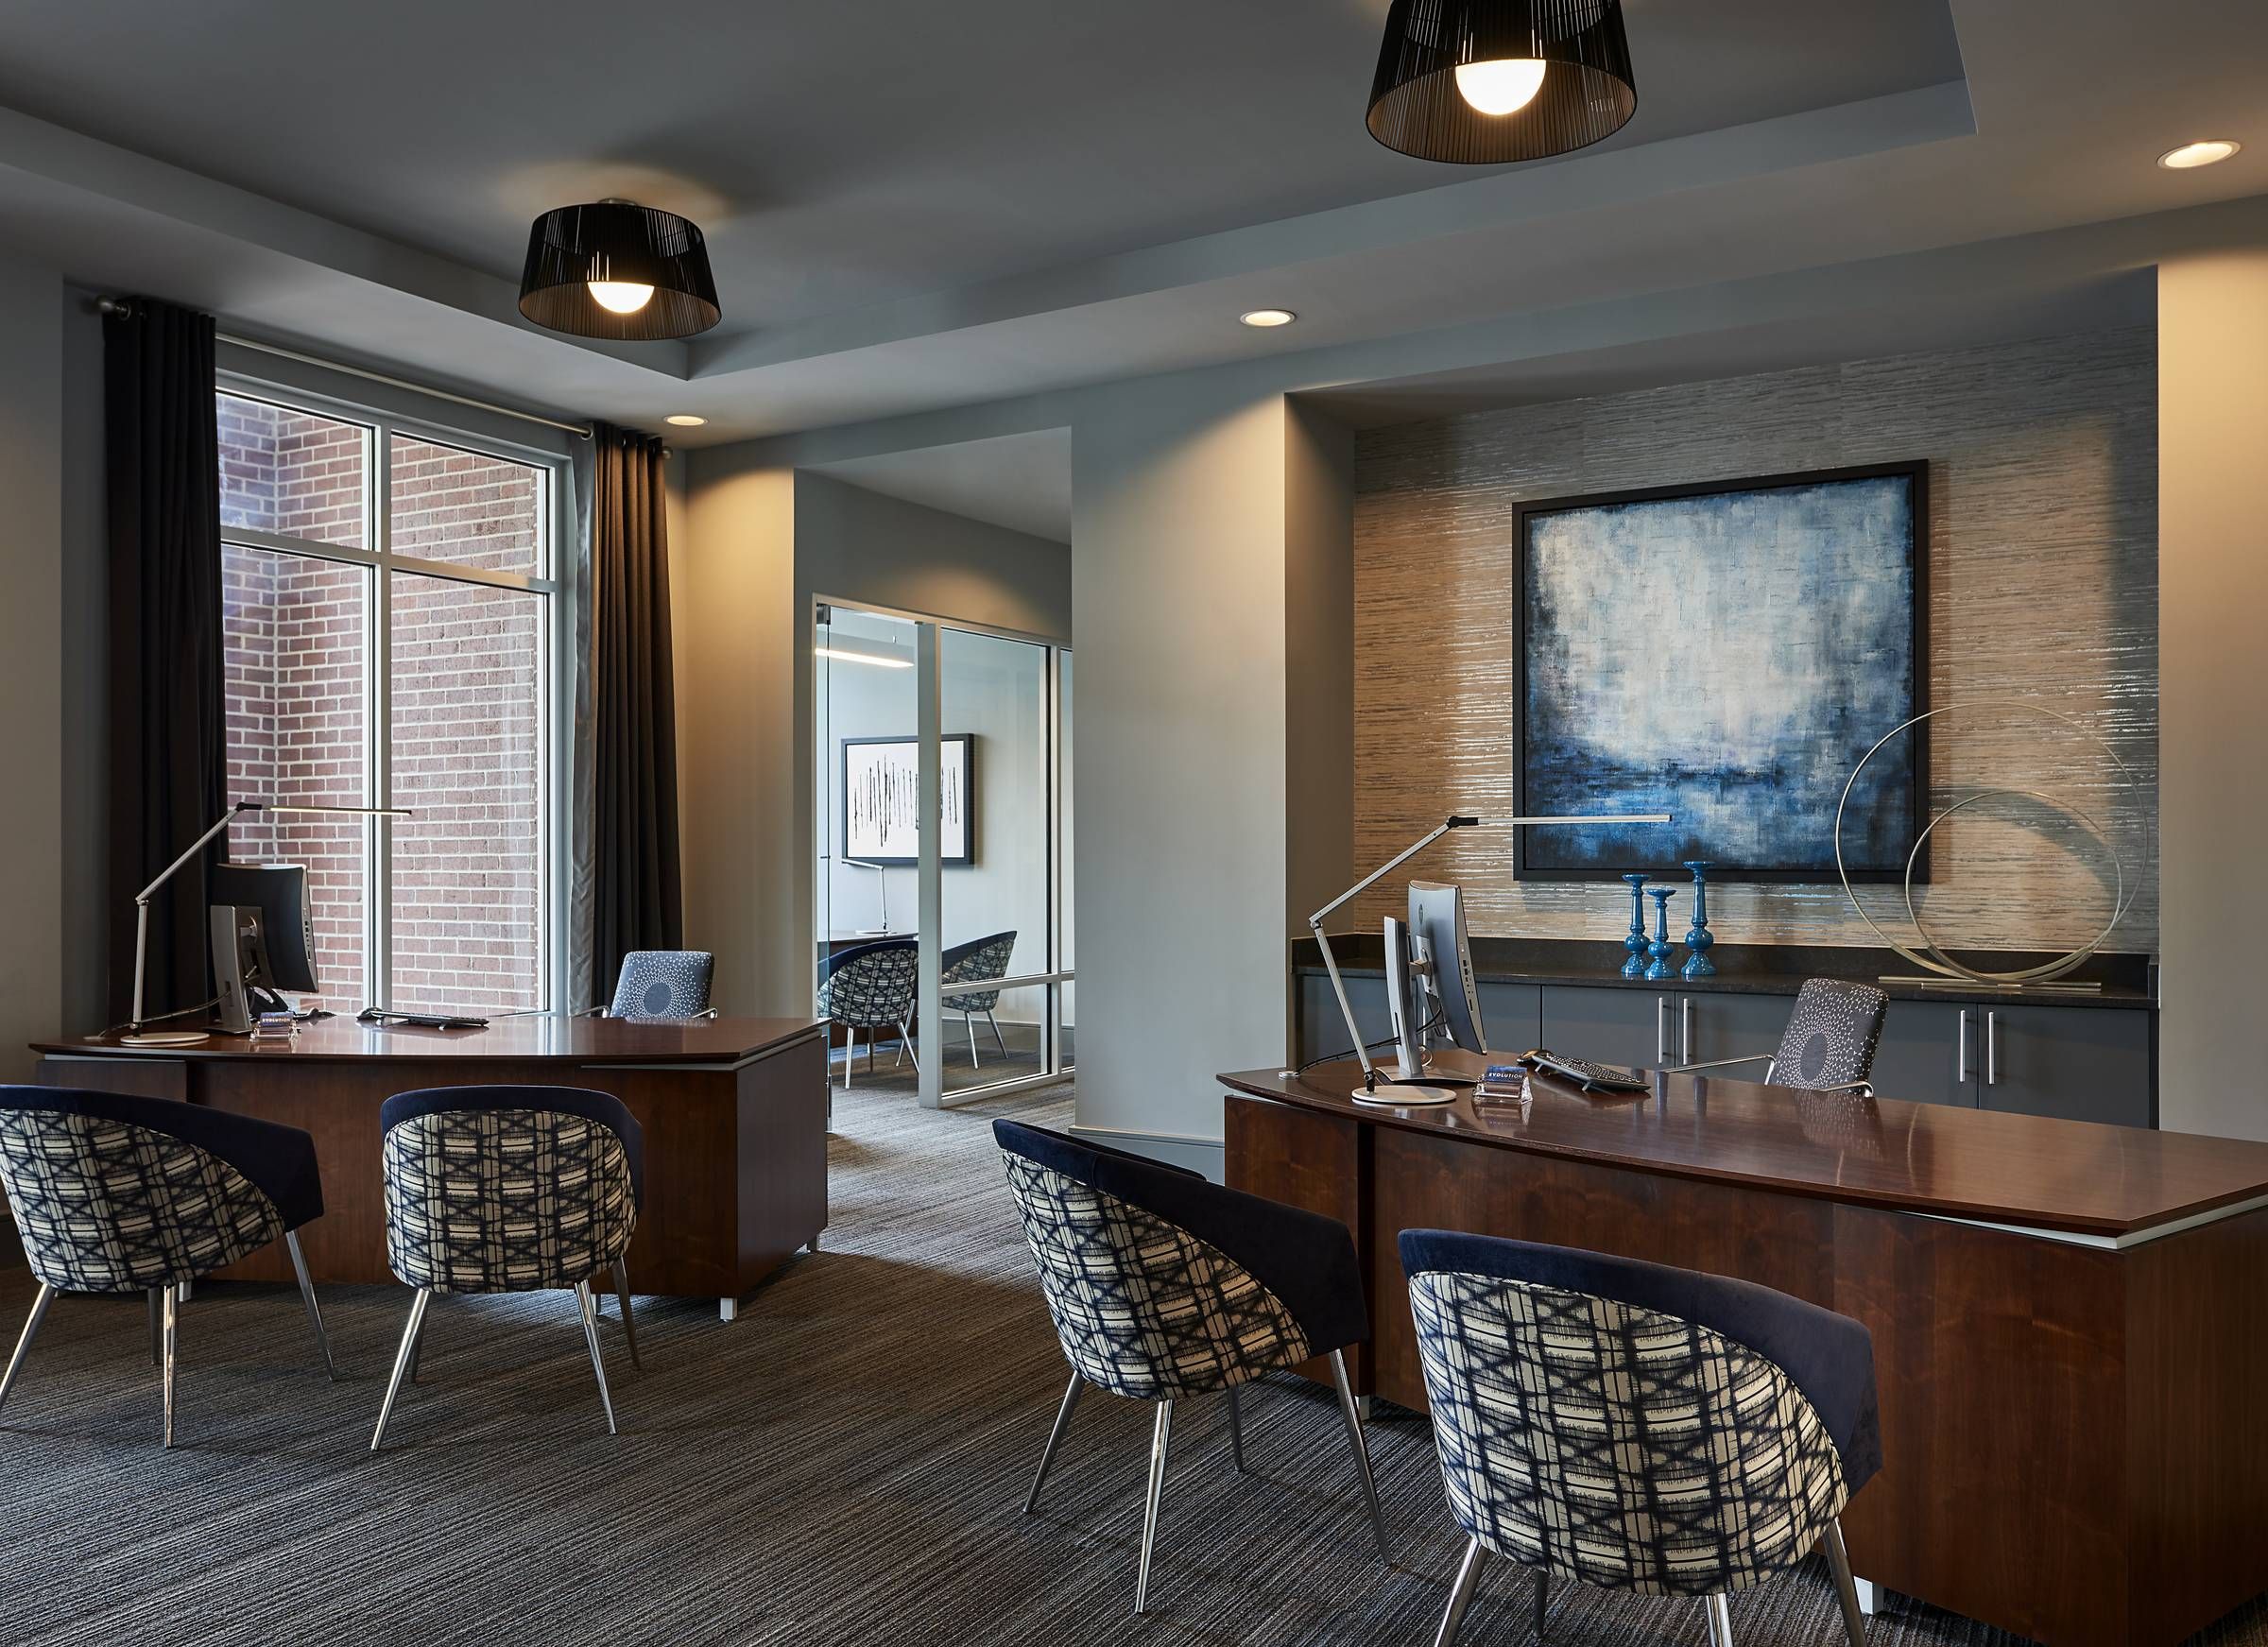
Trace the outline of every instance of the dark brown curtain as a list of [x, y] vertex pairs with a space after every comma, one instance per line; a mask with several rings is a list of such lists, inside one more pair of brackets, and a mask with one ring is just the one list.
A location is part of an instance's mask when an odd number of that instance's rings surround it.
[[624, 955], [634, 950], [681, 948], [682, 929], [672, 651], [664, 498], [664, 448], [654, 437], [600, 423], [593, 425], [590, 520], [592, 681], [593, 975], [600, 1002], [610, 996]]
[[[226, 807], [221, 581], [214, 319], [167, 304], [136, 298], [104, 320], [110, 698], [109, 901], [112, 915], [109, 991], [112, 1020], [129, 1017], [134, 980], [134, 895], [211, 826]], [[206, 992], [203, 866], [192, 865], [163, 888], [151, 906], [145, 1002], [151, 1016], [196, 1005]]]

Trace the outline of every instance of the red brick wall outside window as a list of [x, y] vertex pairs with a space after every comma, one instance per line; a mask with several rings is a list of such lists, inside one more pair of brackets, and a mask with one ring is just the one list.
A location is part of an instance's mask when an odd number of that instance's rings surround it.
[[[412, 808], [414, 817], [391, 820], [390, 1004], [400, 1009], [513, 1009], [543, 1004], [544, 710], [550, 600], [546, 594], [233, 542], [223, 549], [229, 781], [232, 797]], [[386, 439], [391, 506], [385, 546], [390, 556], [541, 578], [547, 571], [549, 470], [225, 393], [218, 402], [224, 537], [232, 526], [357, 552], [379, 548], [371, 467], [376, 440]], [[352, 1012], [373, 999], [369, 848], [378, 827], [372, 820], [256, 816], [233, 826], [231, 850], [239, 862], [297, 862], [308, 866], [323, 1004]], [[382, 733], [389, 744], [391, 795], [376, 796], [371, 750]], [[374, 626], [383, 621], [391, 646], [389, 679], [373, 682]]]

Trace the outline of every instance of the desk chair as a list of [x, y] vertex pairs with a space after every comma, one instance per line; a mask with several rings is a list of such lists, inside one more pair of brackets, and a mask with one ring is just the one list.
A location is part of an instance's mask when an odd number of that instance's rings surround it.
[[1867, 1077], [1884, 1022], [1888, 998], [1880, 988], [1849, 981], [1814, 978], [1803, 983], [1778, 1052], [1676, 1066], [1670, 1072], [1691, 1072], [1761, 1062], [1766, 1064], [1764, 1082], [1816, 1091], [1873, 1091]]
[[1006, 975], [1019, 934], [1013, 930], [953, 947], [941, 955], [943, 1005], [962, 1013], [968, 1034], [972, 1068], [978, 1067], [977, 1043], [973, 1029], [973, 1016], [980, 1012], [988, 1018], [1002, 1057], [1006, 1057], [1005, 1042], [994, 1015], [1002, 991], [998, 988], [956, 992], [953, 986], [999, 980]]
[[641, 1126], [619, 1100], [601, 1092], [559, 1087], [470, 1086], [409, 1091], [387, 1099], [380, 1108], [388, 1261], [395, 1275], [416, 1292], [370, 1446], [379, 1450], [403, 1384], [415, 1364], [427, 1308], [437, 1293], [494, 1294], [573, 1289], [610, 1434], [618, 1433], [604, 1364], [591, 1278], [610, 1268], [633, 1364], [641, 1366], [625, 1261], [643, 1198], [643, 1141]]
[[0, 1175], [40, 1289], [0, 1385], [0, 1403], [6, 1402], [56, 1293], [146, 1293], [149, 1302], [153, 1359], [163, 1364], [163, 1446], [173, 1447], [179, 1306], [182, 1286], [283, 1238], [326, 1370], [335, 1382], [337, 1375], [296, 1230], [323, 1214], [322, 1192], [312, 1137], [302, 1130], [170, 1100], [26, 1086], [0, 1087]]
[[1819, 1547], [1835, 1581], [1850, 1647], [1864, 1647], [1864, 1623], [1837, 1518], [1847, 1501], [1879, 1470], [1881, 1459], [1870, 1334], [1859, 1322], [1754, 1284], [1555, 1246], [1435, 1230], [1402, 1230], [1400, 1239], [1432, 1421], [1452, 1516], [1469, 1539], [1435, 1646], [1453, 1643], [1486, 1558], [1493, 1553], [1539, 1570], [1535, 1613], [1539, 1638], [1553, 1578], [1651, 1594], [1701, 1597], [1712, 1647], [1732, 1647], [1727, 1593], [1772, 1579]]
[[[858, 946], [831, 955], [822, 968], [816, 1007], [820, 1018], [842, 1022], [850, 1028], [850, 1044], [845, 1063], [843, 1089], [848, 1091], [857, 1050], [857, 1031], [862, 1028], [868, 1030], [868, 1067], [872, 1068], [874, 1033], [885, 1026], [897, 1028], [902, 1048], [912, 1048], [910, 1022], [917, 1001], [919, 940], [901, 939]], [[917, 1072], [919, 1068], [918, 1048], [913, 1050]]]
[[625, 954], [611, 1004], [598, 1015], [632, 1021], [679, 1021], [717, 1016], [710, 1003], [714, 956], [710, 952], [686, 951], [635, 951]]
[[1368, 1334], [1360, 1267], [1351, 1236], [1338, 1221], [1211, 1184], [1197, 1174], [1006, 1120], [992, 1125], [1071, 1377], [1023, 1510], [1030, 1515], [1085, 1384], [1157, 1404], [1134, 1611], [1144, 1611], [1175, 1400], [1211, 1392], [1227, 1392], [1234, 1465], [1244, 1468], [1236, 1387], [1262, 1375], [1326, 1355], [1382, 1560], [1392, 1562], [1359, 1419], [1341, 1352]]

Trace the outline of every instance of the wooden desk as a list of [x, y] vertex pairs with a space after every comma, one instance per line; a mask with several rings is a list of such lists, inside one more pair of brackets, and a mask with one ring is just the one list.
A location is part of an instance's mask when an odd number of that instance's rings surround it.
[[[478, 1032], [366, 1026], [348, 1017], [317, 1021], [286, 1042], [217, 1036], [188, 1047], [124, 1048], [113, 1040], [39, 1042], [41, 1082], [170, 1097], [302, 1127], [315, 1137], [327, 1214], [301, 1233], [304, 1253], [318, 1281], [387, 1283], [379, 1107], [391, 1094], [419, 1088], [479, 1084], [562, 1085], [608, 1091], [628, 1106], [644, 1132], [644, 1197], [638, 1229], [627, 1259], [638, 1293], [716, 1297], [728, 1321], [749, 1292], [799, 1247], [815, 1246], [827, 1222], [825, 1028], [816, 1020], [723, 1019], [663, 1024], [604, 1019], [534, 1016], [501, 1020]], [[291, 1279], [288, 1259], [277, 1246], [219, 1273], [223, 1278]]]
[[1401, 1228], [1434, 1227], [1548, 1242], [1749, 1278], [1858, 1318], [1873, 1333], [1886, 1464], [1843, 1518], [1856, 1571], [1886, 1587], [2050, 1643], [2174, 1643], [2268, 1588], [2268, 1145], [1922, 1104], [1844, 1099], [1707, 1077], [1663, 1075], [1637, 1100], [1592, 1099], [1539, 1080], [1525, 1106], [1459, 1098], [1440, 1109], [1373, 1110], [1346, 1096], [1361, 1073], [1350, 1060], [1291, 1078], [1271, 1071], [1227, 1075], [1226, 1165], [1229, 1184], [1341, 1218], [1355, 1234], [1371, 1296], [1373, 1341], [1349, 1362], [1356, 1390], [1422, 1411], [1424, 1391], [1396, 1238]]

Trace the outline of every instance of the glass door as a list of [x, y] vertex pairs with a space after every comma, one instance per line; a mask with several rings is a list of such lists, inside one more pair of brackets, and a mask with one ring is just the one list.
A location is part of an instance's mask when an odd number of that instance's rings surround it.
[[[1068, 766], [1070, 653], [1042, 640], [905, 614], [821, 602], [815, 615], [816, 920], [820, 985], [847, 964], [844, 955], [878, 943], [912, 947], [917, 1006], [906, 1028], [836, 1025], [836, 1077], [917, 1092], [927, 1107], [1060, 1078], [1072, 1067]], [[933, 796], [937, 828], [922, 829], [924, 794]], [[859, 1047], [855, 1066], [846, 1066], [852, 1034]]]

